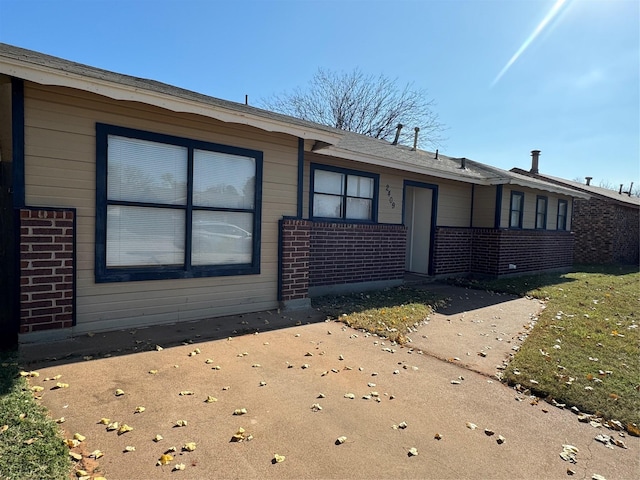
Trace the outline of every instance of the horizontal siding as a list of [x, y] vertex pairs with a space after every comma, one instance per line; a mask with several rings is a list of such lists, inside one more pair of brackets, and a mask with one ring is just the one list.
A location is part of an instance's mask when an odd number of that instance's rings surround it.
[[[251, 127], [225, 123], [191, 114], [180, 114], [132, 102], [114, 101], [101, 96], [65, 88], [41, 86], [27, 82], [25, 86], [25, 154], [26, 204], [47, 207], [72, 207], [77, 209], [77, 331], [101, 330], [172, 322], [269, 309], [277, 307], [277, 258], [278, 220], [284, 215], [296, 215], [297, 139], [288, 135], [265, 132]], [[254, 275], [138, 282], [94, 283], [95, 195], [95, 122], [107, 123], [125, 127], [262, 151], [264, 156], [263, 175], [261, 273]]]
[[476, 185], [474, 191], [473, 218], [473, 227], [480, 228], [494, 228], [495, 216], [496, 188], [495, 186], [488, 186]]
[[571, 220], [572, 198], [567, 196], [552, 193], [518, 186], [507, 186], [505, 185], [503, 189], [503, 196], [501, 214], [501, 228], [508, 228], [509, 222], [511, 191], [524, 192], [524, 201], [523, 224], [523, 229], [535, 229], [536, 202], [537, 196], [547, 196], [547, 217], [546, 230], [557, 230], [557, 207], [559, 199], [567, 200], [568, 205], [567, 230], [571, 230]]

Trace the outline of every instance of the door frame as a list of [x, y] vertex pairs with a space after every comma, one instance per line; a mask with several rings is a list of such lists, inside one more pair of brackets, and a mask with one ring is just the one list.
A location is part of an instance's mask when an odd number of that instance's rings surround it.
[[435, 233], [437, 216], [438, 194], [438, 185], [410, 180], [405, 179], [403, 183], [402, 221], [402, 222], [409, 230], [410, 226], [407, 225], [406, 212], [407, 187], [413, 187], [429, 189], [432, 191], [431, 212], [431, 220], [429, 246], [428, 259], [428, 275], [434, 275], [434, 268], [433, 261], [434, 249]]

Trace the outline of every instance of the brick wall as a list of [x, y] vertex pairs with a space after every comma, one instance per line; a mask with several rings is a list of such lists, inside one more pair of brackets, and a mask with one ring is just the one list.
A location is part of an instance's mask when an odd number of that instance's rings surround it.
[[[516, 273], [571, 267], [573, 259], [573, 235], [569, 232], [472, 228], [437, 227], [435, 234], [434, 257], [434, 273], [437, 275], [459, 273], [474, 273], [495, 276]], [[515, 270], [508, 269], [510, 264], [517, 265]]]
[[406, 228], [402, 225], [354, 224], [311, 222], [309, 279], [311, 287], [331, 285], [403, 279], [405, 270]]
[[614, 224], [616, 225], [613, 249], [614, 255], [613, 259], [615, 263], [633, 264], [638, 265], [640, 262], [640, 208], [630, 208], [616, 205], [614, 217]]
[[285, 219], [280, 221], [281, 249], [281, 285], [280, 296], [282, 301], [287, 301], [304, 298], [308, 297], [309, 277], [309, 262], [310, 222], [305, 220]]
[[281, 271], [280, 300], [287, 301], [306, 298], [310, 287], [403, 279], [405, 268], [406, 228], [401, 225], [346, 224], [292, 219], [284, 219], [280, 222], [281, 248]]
[[42, 330], [68, 328], [73, 325], [74, 313], [75, 269], [74, 264], [75, 234], [75, 210], [57, 210], [24, 208], [20, 210], [20, 333], [28, 333]]

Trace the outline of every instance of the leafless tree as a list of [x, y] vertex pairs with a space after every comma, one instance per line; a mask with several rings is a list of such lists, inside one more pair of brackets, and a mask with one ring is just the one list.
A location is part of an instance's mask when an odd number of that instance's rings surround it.
[[428, 98], [425, 90], [415, 89], [411, 82], [401, 87], [396, 79], [391, 79], [383, 75], [377, 77], [363, 73], [358, 69], [348, 72], [336, 72], [320, 68], [315, 74], [306, 87], [283, 93], [261, 100], [260, 105], [264, 108], [314, 122], [390, 141], [394, 139], [397, 124], [402, 123], [405, 127], [400, 136], [402, 143], [413, 145], [414, 127], [420, 127], [419, 145], [439, 146], [444, 140], [442, 133], [445, 128], [434, 111], [434, 100]]

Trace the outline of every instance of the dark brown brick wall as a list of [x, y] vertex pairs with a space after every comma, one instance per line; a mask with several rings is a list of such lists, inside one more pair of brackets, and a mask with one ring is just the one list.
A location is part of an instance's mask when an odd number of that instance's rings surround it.
[[[436, 275], [459, 273], [475, 273], [496, 276], [501, 275], [570, 267], [573, 259], [573, 235], [568, 232], [530, 230], [518, 230], [470, 228], [437, 227], [435, 235], [434, 256], [434, 271]], [[508, 269], [510, 264], [517, 265], [515, 270]]]
[[406, 243], [406, 228], [401, 225], [380, 225], [315, 222], [307, 220], [285, 219], [281, 221], [281, 286], [280, 297], [283, 302], [307, 297], [309, 287], [402, 279], [404, 274]]
[[402, 279], [405, 271], [406, 229], [403, 225], [353, 224], [313, 222], [311, 226], [309, 278], [311, 287], [319, 286]]
[[640, 209], [628, 207], [598, 199], [593, 198], [589, 200], [574, 200], [572, 226], [576, 239], [574, 262], [579, 263], [609, 264], [620, 263], [638, 264], [640, 247]]
[[74, 307], [74, 288], [75, 284], [74, 253], [75, 243], [74, 218], [75, 212], [71, 210], [26, 209], [20, 209], [20, 333], [27, 333], [42, 330], [68, 328], [73, 325]]

